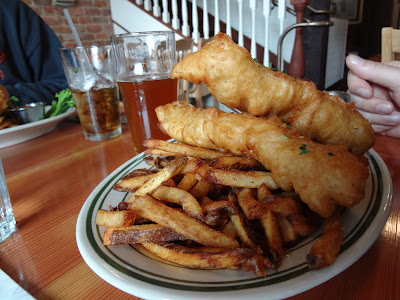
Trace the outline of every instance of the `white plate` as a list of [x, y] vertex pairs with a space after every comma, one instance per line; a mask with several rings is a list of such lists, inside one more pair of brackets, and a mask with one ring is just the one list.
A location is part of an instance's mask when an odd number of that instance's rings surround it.
[[[71, 107], [68, 111], [60, 115], [50, 118], [34, 122], [16, 126], [0, 130], [0, 148], [6, 147], [20, 143], [40, 136], [46, 134], [55, 129], [59, 122], [75, 113], [76, 109]], [[47, 109], [51, 106], [45, 107]]]
[[126, 174], [134, 169], [149, 167], [143, 161], [144, 154], [138, 155], [121, 166], [101, 182], [88, 198], [84, 204], [77, 220], [76, 237], [79, 250], [83, 258], [91, 269], [99, 276], [112, 285], [130, 294], [147, 299], [205, 299], [209, 297], [221, 299], [240, 299], [253, 297], [267, 299], [285, 298], [302, 292], [314, 287], [328, 280], [341, 272], [358, 260], [370, 247], [379, 235], [385, 224], [390, 213], [392, 202], [392, 184], [390, 175], [386, 166], [375, 150], [370, 150], [366, 155], [369, 160], [370, 175], [366, 185], [366, 197], [362, 202], [353, 208], [344, 210], [342, 214], [345, 232], [345, 240], [340, 253], [335, 263], [328, 268], [316, 271], [309, 271], [306, 262], [306, 255], [320, 232], [316, 233], [289, 251], [279, 271], [271, 274], [265, 278], [238, 270], [197, 270], [174, 266], [154, 260], [144, 255], [128, 245], [121, 245], [109, 247], [102, 245], [104, 227], [95, 226], [95, 216], [98, 209], [108, 209], [110, 204], [114, 206], [128, 197], [128, 193], [114, 191], [112, 187]]

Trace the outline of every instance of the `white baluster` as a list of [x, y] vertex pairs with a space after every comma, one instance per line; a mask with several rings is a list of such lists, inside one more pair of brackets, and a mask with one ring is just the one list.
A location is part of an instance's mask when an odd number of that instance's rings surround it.
[[187, 0], [182, 0], [182, 20], [183, 24], [182, 25], [182, 34], [185, 36], [189, 36], [190, 33], [189, 32], [188, 16], [187, 4]]
[[249, 5], [251, 10], [252, 20], [251, 19], [252, 28], [251, 47], [251, 51], [250, 51], [253, 58], [257, 58], [256, 42], [255, 29], [255, 22], [256, 4], [256, 0], [250, 0], [250, 5]]
[[204, 39], [209, 39], [209, 30], [208, 13], [208, 9], [207, 0], [203, 0], [203, 31]]
[[143, 4], [143, 0], [137, 0], [134, 2], [138, 5], [142, 5]]
[[269, 22], [271, 11], [271, 1], [269, 0], [264, 0], [263, 11], [264, 18], [265, 22], [265, 35], [264, 50], [263, 65], [265, 66], [269, 66]]
[[161, 9], [159, 4], [159, 0], [155, 0], [153, 4], [153, 13], [155, 17], [160, 17], [161, 15]]
[[214, 35], [218, 34], [220, 31], [220, 25], [219, 14], [219, 10], [218, 3], [219, 5], [219, 0], [215, 0], [215, 16], [214, 21], [215, 19], [214, 24]]
[[193, 28], [192, 37], [195, 43], [198, 43], [200, 36], [198, 29], [199, 23], [198, 19], [197, 4], [197, 0], [193, 0], [192, 3], [192, 20]]
[[243, 34], [243, 11], [242, 13], [243, 5], [243, 0], [237, 0], [239, 5], [239, 10], [238, 8], [239, 14], [239, 34], [238, 43], [241, 47], [242, 46], [244, 45]]
[[146, 11], [150, 11], [151, 9], [151, 0], [145, 0], [144, 3], [144, 8]]
[[168, 10], [168, 0], [162, 0], [163, 11], [162, 14], [162, 19], [164, 23], [170, 23], [170, 14]]
[[278, 3], [278, 17], [280, 24], [280, 36], [283, 32], [283, 28], [285, 16], [286, 10], [286, 1], [284, 0], [279, 0]]
[[172, 14], [173, 16], [172, 21], [172, 25], [173, 29], [178, 30], [180, 29], [180, 21], [178, 17], [178, 9], [177, 0], [172, 0]]
[[230, 0], [226, 0], [227, 17], [226, 32], [227, 35], [232, 36], [231, 29], [230, 6]]

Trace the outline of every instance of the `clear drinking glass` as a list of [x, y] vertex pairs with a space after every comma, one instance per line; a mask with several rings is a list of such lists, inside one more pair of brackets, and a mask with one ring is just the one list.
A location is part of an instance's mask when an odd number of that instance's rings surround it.
[[9, 195], [5, 175], [0, 157], [0, 242], [1, 242], [8, 238], [16, 229], [16, 222], [13, 213]]
[[61, 56], [65, 73], [72, 93], [84, 134], [87, 139], [93, 141], [98, 141], [115, 137], [120, 135], [122, 131], [120, 122], [119, 101], [118, 89], [115, 80], [115, 61], [111, 45], [105, 45], [103, 46], [94, 46], [70, 48], [64, 48], [60, 49]]
[[170, 73], [176, 62], [175, 41], [175, 36], [173, 31], [153, 31], [151, 32], [140, 32], [111, 36], [112, 45], [114, 49], [116, 60], [116, 78], [124, 105], [126, 114], [134, 145], [135, 151], [144, 151], [143, 143], [147, 138], [168, 139], [169, 137], [160, 131], [158, 124], [158, 120], [155, 113], [155, 108], [177, 100], [177, 79], [171, 79]]

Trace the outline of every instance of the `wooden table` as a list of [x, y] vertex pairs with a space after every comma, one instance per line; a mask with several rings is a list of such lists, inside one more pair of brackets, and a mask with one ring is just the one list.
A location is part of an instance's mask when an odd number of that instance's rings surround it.
[[[128, 129], [124, 124], [122, 136], [102, 142], [89, 142], [84, 138], [79, 124], [68, 120], [59, 124], [53, 132], [33, 140], [5, 148], [0, 150], [18, 229], [10, 238], [0, 244], [0, 268], [37, 299], [131, 299], [135, 298], [115, 288], [100, 278], [88, 267], [79, 254], [75, 237], [75, 228], [78, 215], [83, 204], [94, 188], [112, 171], [135, 155]], [[377, 240], [364, 256], [342, 273], [323, 284], [292, 298], [299, 299], [400, 299], [400, 140], [386, 137], [377, 137], [375, 149], [387, 164], [393, 180], [394, 192], [393, 207], [388, 222]]]

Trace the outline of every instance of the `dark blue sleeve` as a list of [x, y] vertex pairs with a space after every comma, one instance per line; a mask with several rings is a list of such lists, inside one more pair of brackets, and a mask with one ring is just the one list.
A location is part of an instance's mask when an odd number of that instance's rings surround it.
[[[59, 51], [62, 46], [55, 34], [47, 24], [32, 10], [24, 4], [20, 5], [18, 18], [16, 26], [19, 26], [19, 44], [23, 46], [23, 56], [18, 59], [25, 59], [25, 62], [20, 64], [21, 68], [18, 72], [20, 78], [11, 83], [4, 84], [10, 95], [16, 96], [23, 103], [43, 101], [49, 103], [54, 99], [56, 93], [68, 87], [66, 79], [61, 62]], [[19, 68], [18, 61], [14, 67]]]

